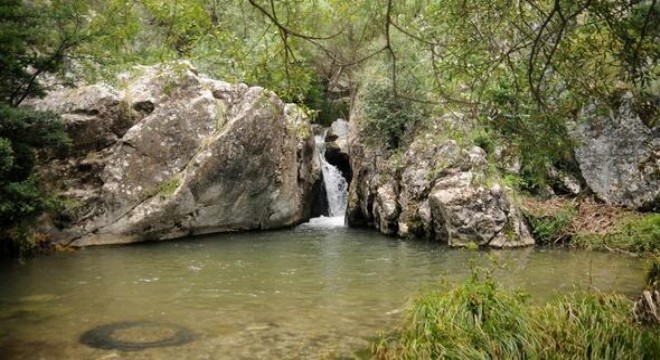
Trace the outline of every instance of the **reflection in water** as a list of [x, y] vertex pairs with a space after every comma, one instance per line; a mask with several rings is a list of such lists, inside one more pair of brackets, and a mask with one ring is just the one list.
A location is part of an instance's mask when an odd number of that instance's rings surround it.
[[[9, 359], [94, 359], [120, 357], [124, 359], [274, 359], [321, 358], [333, 355], [349, 355], [372, 335], [396, 325], [409, 298], [419, 292], [437, 287], [440, 281], [459, 281], [469, 276], [469, 260], [476, 257], [482, 265], [494, 258], [505, 267], [494, 275], [505, 286], [526, 289], [538, 302], [576, 287], [595, 287], [605, 291], [613, 290], [632, 295], [639, 291], [643, 283], [642, 266], [637, 260], [611, 254], [574, 251], [525, 249], [516, 251], [482, 252], [455, 250], [424, 242], [408, 242], [381, 236], [375, 232], [312, 224], [287, 231], [220, 235], [157, 244], [96, 248], [35, 259], [23, 264], [2, 265], [0, 271], [0, 354]], [[195, 336], [194, 341], [178, 346], [130, 352], [96, 349], [78, 343], [81, 333], [100, 325], [137, 320], [176, 324], [191, 329]]]

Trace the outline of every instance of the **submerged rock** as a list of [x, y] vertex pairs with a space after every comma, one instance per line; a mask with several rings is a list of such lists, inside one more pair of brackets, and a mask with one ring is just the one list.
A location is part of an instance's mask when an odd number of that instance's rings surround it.
[[489, 172], [485, 151], [478, 146], [466, 147], [460, 146], [457, 142], [442, 135], [443, 127], [417, 136], [410, 145], [394, 154], [375, 144], [365, 141], [363, 132], [359, 129], [359, 112], [350, 123], [350, 157], [353, 170], [353, 179], [350, 188], [347, 218], [350, 225], [375, 227], [383, 233], [405, 237], [420, 237], [443, 242], [453, 246], [486, 245], [499, 248], [532, 245], [534, 242], [517, 207], [510, 202], [506, 193]]
[[660, 128], [650, 129], [634, 110], [634, 100], [631, 93], [625, 93], [617, 110], [605, 114], [598, 114], [596, 103], [584, 109], [580, 120], [574, 128], [573, 132], [578, 144], [575, 150], [575, 156], [584, 179], [597, 196], [609, 204], [647, 210], [660, 210]]
[[[308, 118], [297, 106], [283, 103], [275, 94], [262, 88], [231, 84], [200, 76], [190, 64], [183, 63], [138, 68], [135, 74], [123, 78], [124, 88], [120, 91], [103, 85], [59, 92], [32, 103], [35, 108], [54, 110], [64, 115], [77, 150], [73, 157], [42, 166], [42, 175], [52, 187], [63, 192], [69, 203], [65, 212], [53, 221], [54, 225], [50, 230], [58, 241], [78, 246], [166, 239], [206, 233], [255, 229], [269, 229], [294, 225], [308, 219], [315, 183], [320, 179], [320, 166]], [[85, 142], [95, 137], [99, 138], [89, 147]], [[87, 114], [85, 118], [74, 120], [78, 114]], [[67, 99], [69, 105], [64, 106], [61, 99]], [[74, 135], [80, 129], [81, 136]]]

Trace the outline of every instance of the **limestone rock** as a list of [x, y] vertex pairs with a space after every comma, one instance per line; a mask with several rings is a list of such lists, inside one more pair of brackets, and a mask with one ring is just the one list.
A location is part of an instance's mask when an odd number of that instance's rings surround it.
[[[59, 219], [54, 219], [59, 229], [54, 235], [59, 241], [79, 246], [165, 239], [215, 232], [285, 227], [304, 221], [309, 215], [314, 186], [320, 178], [320, 168], [309, 122], [304, 113], [294, 105], [284, 103], [273, 93], [262, 88], [231, 84], [200, 76], [190, 64], [184, 62], [137, 69], [137, 76], [124, 79], [125, 88], [121, 91], [107, 90], [116, 102], [128, 104], [135, 121], [123, 132], [115, 132], [116, 138], [94, 153], [90, 152], [41, 168], [53, 188], [62, 190], [73, 204]], [[70, 109], [95, 109], [85, 100], [86, 88], [67, 91], [83, 94], [78, 99], [65, 91], [36, 102], [35, 107], [58, 102], [57, 97], [70, 97], [74, 105], [53, 109], [68, 116]], [[109, 123], [116, 119], [112, 111], [100, 112]]]
[[660, 210], [660, 128], [652, 129], [645, 125], [633, 108], [634, 100], [631, 93], [626, 93], [622, 98], [618, 109], [605, 115], [598, 114], [596, 104], [586, 107], [582, 113], [582, 118], [572, 131], [578, 142], [575, 153], [582, 175], [589, 187], [603, 200], [609, 204], [619, 205], [646, 210]]
[[[403, 153], [392, 154], [385, 149], [364, 141], [359, 126], [359, 110], [349, 124], [350, 158], [354, 176], [350, 187], [347, 218], [349, 225], [375, 227], [384, 233], [404, 237], [420, 237], [443, 242], [453, 246], [465, 246], [471, 243], [500, 248], [532, 245], [534, 242], [519, 211], [508, 199], [506, 192], [497, 183], [489, 184], [494, 181], [489, 174], [485, 151], [477, 146], [463, 147], [456, 141], [441, 135], [447, 131], [447, 126], [436, 126], [434, 132], [419, 135], [405, 148]], [[459, 126], [458, 117], [452, 115], [441, 118], [439, 123]]]
[[72, 89], [61, 90], [50, 94], [47, 98], [39, 100], [28, 100], [23, 105], [44, 111], [51, 111], [61, 114], [69, 134], [73, 141], [74, 147], [73, 151], [77, 154], [83, 154], [98, 151], [116, 142], [118, 138], [124, 135], [137, 119], [125, 103], [121, 101], [121, 93], [108, 86], [101, 84]]

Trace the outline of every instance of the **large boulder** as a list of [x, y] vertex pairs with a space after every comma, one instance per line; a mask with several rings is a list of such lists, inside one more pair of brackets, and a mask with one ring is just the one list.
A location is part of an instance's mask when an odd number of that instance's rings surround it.
[[182, 63], [139, 68], [122, 78], [123, 90], [97, 86], [57, 92], [31, 104], [35, 108], [52, 110], [62, 113], [73, 136], [76, 152], [73, 157], [51, 163], [42, 168], [42, 175], [53, 188], [62, 192], [66, 199], [67, 209], [54, 219], [51, 231], [58, 241], [78, 246], [167, 239], [205, 233], [286, 227], [299, 223], [309, 217], [315, 184], [320, 178], [320, 166], [309, 122], [304, 113], [295, 105], [283, 103], [275, 94], [262, 88], [231, 84], [200, 76], [190, 64]]
[[584, 179], [597, 196], [609, 204], [618, 205], [645, 210], [660, 211], [660, 127], [651, 128], [644, 123], [634, 109], [634, 100], [631, 93], [625, 93], [618, 108], [605, 114], [599, 113], [597, 104], [592, 104], [584, 109], [580, 120], [573, 129], [573, 133], [577, 140], [575, 155]]
[[358, 109], [350, 123], [349, 142], [351, 164], [353, 168], [353, 180], [350, 187], [347, 217], [349, 225], [374, 227], [386, 234], [435, 240], [454, 246], [467, 246], [471, 244], [500, 248], [532, 245], [534, 242], [516, 206], [510, 202], [506, 192], [497, 182], [498, 178], [489, 169], [484, 150], [476, 146], [463, 146], [444, 135], [446, 119], [438, 119], [439, 125], [419, 135], [404, 149], [393, 153], [365, 139], [364, 131], [359, 127], [360, 115]]

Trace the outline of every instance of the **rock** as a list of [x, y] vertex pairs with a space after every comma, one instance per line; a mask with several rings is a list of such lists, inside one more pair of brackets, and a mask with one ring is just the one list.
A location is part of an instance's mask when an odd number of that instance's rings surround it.
[[325, 130], [324, 127], [318, 124], [312, 124], [311, 127], [313, 136], [317, 136], [322, 137]]
[[496, 164], [498, 168], [501, 172], [505, 174], [520, 175], [521, 166], [521, 162], [520, 157], [515, 147], [511, 144], [506, 144], [506, 146], [496, 146], [494, 150], [494, 156], [496, 160]]
[[[320, 178], [320, 165], [308, 119], [297, 106], [283, 103], [275, 94], [262, 88], [231, 84], [200, 76], [189, 63], [138, 68], [137, 77], [124, 79], [125, 87], [122, 91], [108, 90], [112, 94], [118, 94], [119, 103], [126, 103], [134, 114], [134, 123], [123, 133], [116, 133], [116, 139], [97, 151], [79, 155], [41, 168], [52, 188], [68, 190], [64, 194], [73, 205], [55, 222], [60, 229], [53, 235], [58, 241], [78, 246], [167, 239], [199, 234], [229, 231], [279, 228], [293, 225], [308, 219], [311, 209], [311, 200]], [[94, 109], [82, 95], [74, 106], [55, 109], [67, 116], [69, 109]], [[36, 107], [57, 102], [57, 97], [70, 96], [63, 93], [34, 102]], [[106, 119], [112, 124], [114, 113], [108, 112]], [[67, 90], [85, 95], [84, 89]]]
[[572, 175], [564, 171], [559, 170], [551, 166], [548, 170], [548, 175], [552, 183], [551, 192], [554, 194], [570, 195], [575, 196], [582, 192], [582, 185], [579, 179]]
[[374, 227], [386, 234], [430, 239], [443, 242], [453, 246], [485, 245], [498, 248], [525, 246], [534, 244], [526, 225], [517, 208], [511, 204], [505, 191], [499, 184], [486, 185], [494, 180], [489, 174], [485, 151], [477, 146], [464, 148], [447, 136], [447, 128], [462, 125], [455, 115], [442, 117], [438, 123], [450, 125], [437, 126], [429, 132], [420, 132], [406, 148], [395, 155], [384, 149], [363, 141], [363, 135], [359, 127], [359, 105], [349, 125], [350, 158], [353, 171], [353, 180], [350, 187], [347, 217], [349, 225]]
[[395, 190], [395, 186], [391, 181], [378, 188], [376, 196], [376, 203], [374, 211], [374, 217], [378, 225], [379, 230], [383, 233], [389, 235], [393, 235], [397, 233], [398, 229], [398, 221], [397, 223], [399, 212], [398, 205], [396, 200], [397, 194]]
[[326, 134], [324, 141], [326, 142], [324, 155], [328, 163], [338, 168], [342, 174], [343, 177], [350, 183], [352, 176], [348, 146], [348, 122], [343, 119], [338, 119], [332, 123]]
[[333, 142], [339, 140], [348, 140], [348, 122], [343, 119], [336, 119], [331, 125], [326, 134], [325, 138], [325, 142]]
[[61, 114], [69, 134], [73, 141], [74, 147], [73, 151], [78, 155], [100, 150], [107, 147], [115, 142], [139, 119], [122, 99], [119, 92], [108, 86], [100, 84], [73, 89], [66, 89], [51, 93], [47, 98], [39, 100], [30, 100], [25, 102], [24, 106], [44, 111], [51, 111]]
[[658, 133], [644, 124], [640, 117], [634, 110], [634, 100], [632, 94], [629, 92], [623, 95], [620, 105], [616, 110], [604, 115], [597, 113], [597, 104], [590, 105], [582, 111], [581, 119], [572, 130], [578, 144], [575, 150], [575, 156], [584, 179], [597, 196], [609, 204], [624, 206], [637, 209], [660, 211], [660, 137]]

